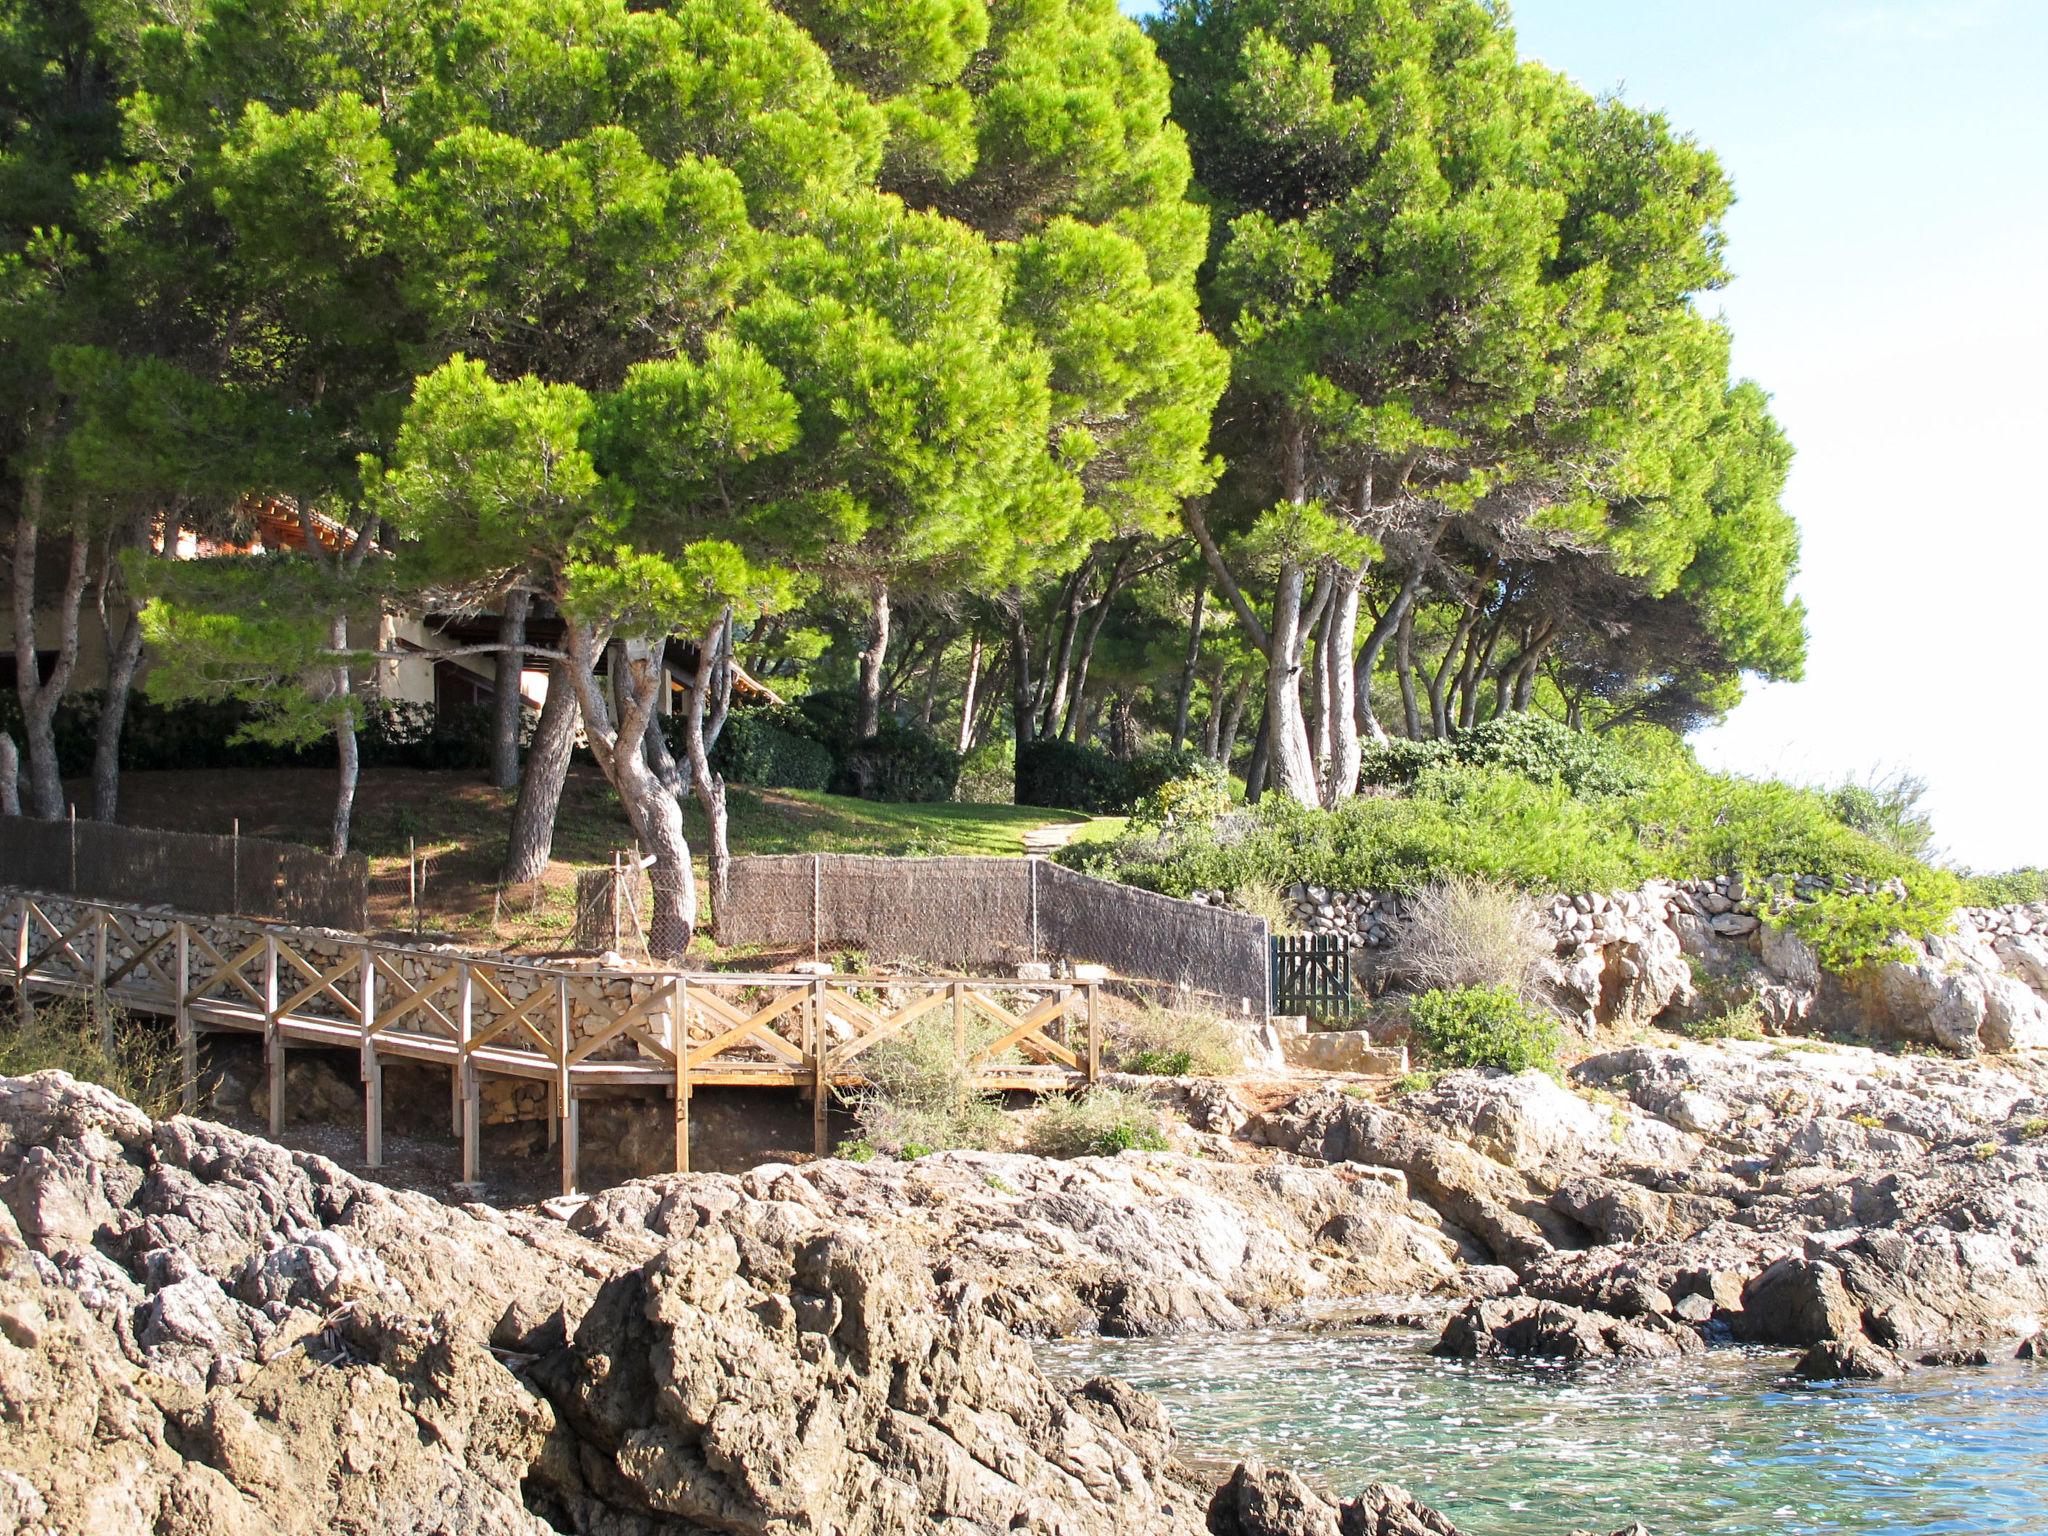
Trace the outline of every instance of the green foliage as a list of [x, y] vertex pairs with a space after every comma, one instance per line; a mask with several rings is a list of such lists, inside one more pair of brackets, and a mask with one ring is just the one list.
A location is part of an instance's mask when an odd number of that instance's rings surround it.
[[1530, 1007], [1515, 991], [1504, 987], [1469, 988], [1425, 991], [1413, 1000], [1410, 1011], [1413, 1036], [1430, 1061], [1444, 1068], [1487, 1067], [1513, 1073], [1533, 1068], [1555, 1074], [1562, 1040], [1556, 1021]]
[[1573, 729], [1543, 714], [1507, 714], [1445, 739], [1392, 739], [1365, 750], [1360, 783], [1410, 789], [1428, 770], [1453, 763], [1514, 773], [1543, 784], [1557, 784], [1579, 797], [1626, 794], [1642, 786], [1644, 774], [1597, 736]]
[[1157, 1105], [1144, 1093], [1098, 1083], [1076, 1095], [1051, 1097], [1033, 1120], [1026, 1136], [1032, 1152], [1051, 1157], [1112, 1156], [1127, 1150], [1164, 1151], [1168, 1146]]
[[1228, 779], [1221, 765], [1202, 757], [1198, 765], [1181, 776], [1170, 778], [1140, 793], [1131, 811], [1130, 822], [1133, 827], [1161, 829], [1210, 823], [1231, 812], [1234, 803]]
[[179, 1113], [183, 1087], [176, 1043], [162, 1030], [115, 1009], [111, 1013], [111, 1050], [85, 999], [39, 1001], [30, 1019], [22, 1020], [10, 1006], [7, 1019], [0, 1023], [0, 1077], [21, 1076], [44, 1070], [62, 1070], [76, 1078], [105, 1086], [158, 1119]]
[[1751, 999], [1736, 1005], [1680, 1023], [1680, 1032], [1692, 1039], [1702, 1041], [1729, 1040], [1761, 1040], [1764, 1036], [1764, 1020], [1760, 1007]]
[[1394, 1085], [1392, 1091], [1397, 1096], [1426, 1092], [1435, 1086], [1443, 1075], [1442, 1070], [1421, 1070], [1408, 1073], [1401, 1077]]
[[1845, 825], [1910, 858], [1925, 859], [1931, 850], [1934, 832], [1931, 816], [1922, 806], [1928, 787], [1925, 780], [1902, 771], [1861, 781], [1846, 781], [1835, 789], [1829, 797], [1832, 811]]
[[1416, 989], [1489, 988], [1520, 992], [1538, 964], [1554, 952], [1550, 934], [1526, 896], [1511, 888], [1464, 876], [1454, 876], [1428, 885], [1410, 897], [1389, 958], [1390, 968]]
[[2048, 1116], [2035, 1115], [2017, 1124], [2017, 1132], [2023, 1141], [2034, 1141], [2048, 1139]]
[[1072, 810], [1090, 814], [1112, 814], [1128, 809], [1133, 795], [1129, 767], [1098, 747], [1054, 739], [1027, 743], [1017, 748], [1016, 804]]
[[[794, 711], [760, 710], [734, 710], [728, 717], [711, 756], [714, 768], [732, 783], [818, 791], [828, 788], [836, 767], [831, 751], [818, 742], [787, 728], [780, 720]], [[674, 752], [682, 749], [680, 728], [670, 716], [662, 722]]]
[[964, 804], [1015, 804], [1015, 755], [1013, 743], [1004, 738], [980, 743], [963, 760], [956, 795]]
[[834, 792], [889, 803], [933, 803], [953, 800], [962, 762], [958, 754], [931, 736], [912, 727], [885, 720], [877, 735], [852, 743], [841, 756], [831, 787]]
[[1904, 894], [1882, 890], [1869, 893], [1827, 892], [1789, 907], [1767, 919], [1788, 928], [1812, 948], [1823, 968], [1839, 975], [1863, 968], [1912, 959], [1908, 941], [1925, 939], [1947, 928], [1961, 897], [1961, 883], [1944, 871], [1926, 871], [1906, 880]]
[[1964, 904], [1979, 907], [1997, 907], [2009, 905], [2026, 905], [2048, 902], [2048, 871], [2040, 868], [2022, 868], [1998, 874], [1972, 874], [1961, 877]]

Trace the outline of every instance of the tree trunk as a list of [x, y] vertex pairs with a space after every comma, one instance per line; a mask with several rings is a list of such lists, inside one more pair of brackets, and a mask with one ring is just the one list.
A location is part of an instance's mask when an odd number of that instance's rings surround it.
[[572, 758], [578, 718], [575, 688], [568, 661], [557, 661], [550, 667], [548, 692], [519, 779], [519, 794], [513, 813], [506, 860], [501, 879], [508, 884], [524, 884], [540, 878], [550, 859], [557, 811]]
[[1064, 609], [1058, 645], [1050, 657], [1042, 684], [1052, 690], [1045, 698], [1037, 726], [1037, 735], [1051, 738], [1066, 712], [1072, 657], [1083, 608], [1081, 597], [1097, 558], [1092, 551], [1069, 580], [1064, 592]]
[[1504, 610], [1490, 628], [1484, 644], [1461, 675], [1460, 729], [1469, 729], [1476, 723], [1480, 681], [1492, 671], [1493, 659], [1506, 624], [1506, 615]]
[[25, 474], [21, 508], [16, 522], [12, 592], [17, 684], [27, 750], [30, 814], [43, 819], [59, 819], [65, 812], [54, 727], [55, 711], [68, 690], [77, 659], [80, 608], [87, 583], [89, 546], [82, 535], [72, 534], [66, 577], [58, 608], [58, 655], [47, 678], [42, 675], [35, 643], [35, 583], [42, 491], [41, 470], [32, 470]]
[[[112, 552], [110, 548], [108, 569], [102, 572], [99, 603], [103, 631], [107, 637], [108, 674], [96, 735], [94, 765], [94, 820], [112, 823], [118, 816], [120, 743], [135, 674], [139, 667], [143, 644], [140, 606], [129, 597], [122, 602], [123, 622], [117, 639], [106, 617], [106, 588], [112, 574]], [[173, 511], [165, 513], [162, 538], [163, 558], [175, 558], [179, 535], [179, 515]], [[151, 542], [146, 518], [136, 531], [135, 548], [147, 550]]]
[[1409, 740], [1421, 739], [1421, 730], [1412, 659], [1413, 633], [1413, 603], [1398, 621], [1396, 632], [1396, 658], [1397, 678], [1403, 705], [1405, 730]]
[[1320, 803], [1317, 776], [1301, 702], [1302, 605], [1305, 574], [1296, 561], [1283, 560], [1276, 586], [1267, 671], [1266, 750], [1273, 786], [1279, 792], [1310, 806]]
[[19, 758], [17, 749], [11, 736], [0, 732], [0, 816], [18, 817], [21, 813], [19, 793]]
[[1324, 726], [1329, 748], [1324, 770], [1323, 803], [1331, 807], [1355, 794], [1362, 758], [1356, 703], [1356, 675], [1353, 654], [1356, 642], [1357, 617], [1364, 571], [1339, 567], [1324, 630], [1323, 655], [1327, 706]]
[[730, 859], [726, 786], [722, 776], [712, 766], [709, 756], [729, 710], [731, 689], [731, 616], [729, 611], [704, 636], [699, 648], [699, 664], [690, 687], [683, 740], [693, 788], [707, 821], [710, 899], [714, 916], [720, 911], [729, 891]]
[[523, 668], [523, 652], [531, 595], [522, 588], [508, 594], [500, 617], [498, 641], [501, 648], [496, 657], [492, 745], [492, 781], [501, 791], [518, 788], [520, 775], [519, 736], [523, 710], [520, 688]]
[[[338, 780], [329, 851], [337, 857], [348, 852], [352, 823], [353, 804], [359, 780], [359, 751], [349, 669], [345, 663], [332, 669], [332, 686], [337, 708], [334, 726], [338, 763]], [[345, 651], [350, 643], [347, 614], [340, 614], [331, 619], [330, 642], [335, 649]]]
[[1221, 720], [1224, 708], [1223, 675], [1219, 670], [1208, 682], [1208, 703], [1203, 724], [1203, 749], [1206, 756], [1212, 760], [1218, 759], [1221, 743]]
[[1263, 711], [1248, 762], [1245, 779], [1247, 804], [1257, 804], [1262, 797], [1267, 783], [1271, 757], [1270, 745], [1272, 712], [1269, 708]]
[[1372, 698], [1372, 681], [1381, 655], [1387, 643], [1406, 618], [1420, 589], [1424, 573], [1424, 563], [1418, 559], [1413, 564], [1393, 602], [1374, 624], [1354, 669], [1354, 694], [1358, 729], [1364, 737], [1377, 744], [1387, 740], [1387, 732], [1377, 717]]
[[1131, 552], [1128, 545], [1119, 555], [1091, 616], [1088, 629], [1075, 668], [1073, 699], [1061, 732], [1063, 738], [1074, 738], [1076, 719], [1080, 712], [1085, 695], [1088, 672], [1096, 644], [1109, 611], [1120, 590]]
[[970, 634], [969, 662], [963, 691], [956, 748], [961, 757], [967, 755], [974, 745], [975, 735], [977, 694], [983, 657], [983, 641], [976, 630]]
[[863, 740], [879, 734], [883, 673], [890, 636], [890, 595], [886, 585], [877, 586], [872, 599], [868, 640], [859, 657], [859, 694], [855, 734]]
[[642, 743], [655, 711], [661, 679], [657, 641], [639, 638], [624, 641], [617, 685], [624, 706], [616, 728], [595, 679], [596, 637], [588, 626], [572, 625], [567, 633], [571, 670], [588, 741], [602, 769], [618, 794], [641, 843], [651, 857], [652, 905], [648, 936], [650, 955], [659, 960], [683, 959], [696, 924], [697, 904], [694, 877], [679, 804], [649, 766]]
[[1200, 571], [1195, 592], [1188, 640], [1177, 698], [1175, 723], [1172, 735], [1173, 750], [1180, 751], [1186, 739], [1190, 710], [1200, 656], [1200, 648], [1208, 589], [1209, 574], [1206, 565]]
[[1217, 755], [1226, 770], [1232, 760], [1252, 687], [1252, 679], [1246, 677], [1240, 679], [1234, 689], [1222, 724], [1220, 746]]

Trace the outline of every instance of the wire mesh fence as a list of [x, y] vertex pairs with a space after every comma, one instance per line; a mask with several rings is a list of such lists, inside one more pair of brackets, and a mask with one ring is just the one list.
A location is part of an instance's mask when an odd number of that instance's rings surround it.
[[1116, 976], [1240, 1011], [1263, 1014], [1268, 971], [1267, 926], [1264, 920], [1104, 881], [1034, 858], [893, 858], [858, 855], [777, 855], [734, 860], [729, 897], [715, 915], [722, 945], [808, 946], [816, 953], [851, 947], [877, 962], [899, 961], [963, 971], [1030, 962], [1096, 963]]
[[0, 878], [11, 886], [83, 897], [172, 907], [182, 911], [229, 914], [306, 926], [362, 931], [367, 919], [367, 863], [360, 854], [336, 858], [302, 846], [254, 838], [159, 831], [88, 821], [0, 817]]

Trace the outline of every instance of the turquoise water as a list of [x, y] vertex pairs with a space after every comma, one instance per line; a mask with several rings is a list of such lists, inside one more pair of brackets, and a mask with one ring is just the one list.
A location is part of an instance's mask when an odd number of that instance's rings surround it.
[[1473, 1536], [1534, 1536], [1582, 1527], [1607, 1532], [1639, 1518], [1658, 1536], [1823, 1533], [2048, 1533], [2048, 1366], [1919, 1371], [1899, 1382], [1808, 1385], [1786, 1379], [1789, 1354], [1724, 1349], [1683, 1361], [1560, 1369], [1433, 1360], [1426, 1351], [1434, 1338], [1411, 1331], [1347, 1329], [1128, 1341], [1091, 1339], [1043, 1345], [1043, 1359], [1056, 1372], [1117, 1374], [1165, 1400], [1187, 1451], [1227, 1459], [1252, 1453], [1289, 1465], [1342, 1494], [1377, 1479], [1401, 1484]]

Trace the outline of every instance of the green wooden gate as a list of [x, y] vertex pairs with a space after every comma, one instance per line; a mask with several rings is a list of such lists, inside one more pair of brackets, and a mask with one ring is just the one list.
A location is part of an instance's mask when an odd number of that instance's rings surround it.
[[1339, 935], [1312, 935], [1274, 936], [1270, 939], [1270, 982], [1271, 1012], [1284, 1015], [1301, 1014], [1325, 1017], [1347, 1015], [1353, 1008], [1353, 985], [1349, 946]]

